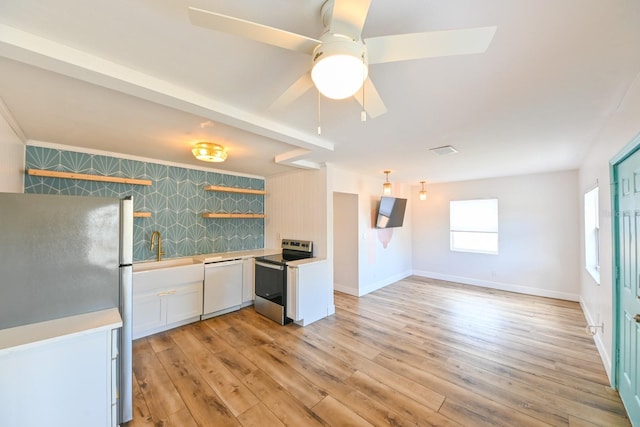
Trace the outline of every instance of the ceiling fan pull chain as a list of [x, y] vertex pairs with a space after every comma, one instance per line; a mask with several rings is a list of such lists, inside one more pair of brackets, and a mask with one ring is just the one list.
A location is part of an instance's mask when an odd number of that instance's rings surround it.
[[361, 122], [366, 122], [367, 116], [365, 108], [365, 84], [366, 80], [365, 69], [366, 69], [364, 55], [364, 51], [362, 55], [363, 69], [363, 73], [362, 94], [362, 105], [361, 118]]
[[317, 134], [320, 135], [321, 135], [321, 112], [320, 108], [321, 102], [321, 96], [319, 91], [317, 91], [318, 96], [317, 109], [317, 124], [318, 122], [317, 130]]

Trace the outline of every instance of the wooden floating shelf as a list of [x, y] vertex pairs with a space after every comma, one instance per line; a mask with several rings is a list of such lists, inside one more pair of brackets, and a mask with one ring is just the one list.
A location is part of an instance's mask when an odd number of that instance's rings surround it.
[[134, 218], [146, 218], [151, 217], [151, 212], [145, 212], [137, 211], [133, 213]]
[[244, 188], [228, 187], [211, 185], [203, 187], [205, 191], [211, 191], [228, 192], [248, 194], [255, 194], [262, 195], [266, 194], [266, 190], [248, 189]]
[[203, 213], [202, 216], [204, 218], [265, 218], [266, 216], [265, 214], [245, 213]]
[[46, 170], [30, 169], [26, 172], [30, 175], [55, 178], [72, 179], [92, 181], [118, 183], [125, 184], [144, 185], [149, 186], [153, 184], [151, 180], [136, 179], [132, 178], [106, 176], [65, 172]]

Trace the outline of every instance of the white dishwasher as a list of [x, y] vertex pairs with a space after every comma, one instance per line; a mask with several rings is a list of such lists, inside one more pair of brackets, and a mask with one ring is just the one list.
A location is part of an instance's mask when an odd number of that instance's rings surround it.
[[243, 270], [242, 263], [242, 259], [235, 259], [222, 261], [205, 263], [204, 295], [202, 320], [215, 316], [237, 310], [241, 307], [242, 301]]

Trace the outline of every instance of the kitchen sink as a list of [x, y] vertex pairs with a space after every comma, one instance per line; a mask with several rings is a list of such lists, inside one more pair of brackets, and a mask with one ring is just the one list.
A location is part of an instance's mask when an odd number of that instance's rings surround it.
[[180, 258], [151, 262], [137, 263], [133, 265], [133, 283], [134, 291], [138, 291], [144, 289], [154, 289], [165, 286], [170, 287], [180, 284], [196, 282], [204, 280], [204, 266], [201, 260], [196, 258]]
[[133, 264], [133, 273], [140, 272], [184, 266], [199, 265], [203, 264], [201, 260], [196, 258], [176, 258], [174, 259], [169, 259], [158, 261], [154, 261], [137, 263]]

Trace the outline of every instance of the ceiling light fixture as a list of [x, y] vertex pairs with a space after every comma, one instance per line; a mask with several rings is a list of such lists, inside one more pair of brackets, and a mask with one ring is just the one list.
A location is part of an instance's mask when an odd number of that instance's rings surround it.
[[391, 195], [392, 193], [392, 184], [389, 182], [388, 177], [388, 176], [391, 171], [389, 170], [385, 170], [384, 172], [386, 176], [386, 181], [387, 182], [383, 183], [383, 194], [386, 195]]
[[423, 201], [427, 199], [427, 193], [425, 189], [424, 188], [425, 181], [420, 181], [422, 187], [419, 193], [419, 200]]
[[314, 51], [311, 77], [318, 91], [328, 98], [335, 99], [343, 99], [354, 95], [362, 86], [368, 75], [368, 68], [366, 58], [366, 50], [363, 43], [346, 36], [327, 32], [321, 38], [322, 43]]
[[192, 150], [193, 155], [199, 160], [210, 162], [221, 162], [225, 161], [227, 157], [227, 153], [223, 147], [217, 144], [208, 142], [198, 142]]

